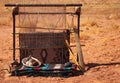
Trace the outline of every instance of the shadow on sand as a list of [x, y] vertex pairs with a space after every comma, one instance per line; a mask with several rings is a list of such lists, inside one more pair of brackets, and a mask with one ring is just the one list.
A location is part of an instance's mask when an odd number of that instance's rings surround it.
[[112, 63], [102, 63], [104, 64], [96, 63], [89, 63], [85, 65], [88, 67], [87, 71], [92, 68], [94, 67], [101, 66], [110, 66], [114, 65], [112, 66], [116, 65], [120, 65], [120, 62], [116, 62]]

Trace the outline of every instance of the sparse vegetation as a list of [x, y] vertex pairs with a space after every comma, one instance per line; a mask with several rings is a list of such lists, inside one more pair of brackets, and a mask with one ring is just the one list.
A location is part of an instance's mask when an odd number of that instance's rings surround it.
[[88, 40], [90, 37], [90, 35], [86, 33], [81, 33], [80, 38], [82, 40]]
[[89, 27], [98, 26], [97, 24], [97, 20], [96, 22], [95, 18], [90, 19], [92, 18], [88, 19], [90, 18], [86, 19], [83, 19], [81, 22], [81, 26], [88, 26]]
[[108, 19], [113, 20], [115, 20], [120, 19], [120, 18], [119, 14], [111, 14], [108, 18]]
[[1, 16], [0, 21], [0, 25], [12, 25], [11, 19], [9, 19], [6, 17], [7, 18], [3, 17], [3, 19]]

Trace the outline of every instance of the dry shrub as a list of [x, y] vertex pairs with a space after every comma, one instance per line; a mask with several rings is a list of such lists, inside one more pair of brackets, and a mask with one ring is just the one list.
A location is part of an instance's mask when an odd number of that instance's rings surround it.
[[120, 19], [120, 18], [119, 14], [112, 14], [110, 15], [109, 15], [108, 19], [113, 20]]
[[9, 18], [6, 17], [2, 18], [1, 16], [0, 20], [1, 18], [0, 23], [0, 25], [12, 25], [12, 20]]
[[120, 28], [119, 25], [112, 24], [114, 25], [112, 27], [115, 29], [119, 29]]
[[106, 29], [108, 30], [106, 31], [113, 32], [119, 32], [120, 31], [120, 27], [119, 22], [115, 21], [111, 21], [111, 25], [110, 23], [109, 25]]
[[[88, 40], [90, 38], [89, 34], [85, 33], [81, 33], [80, 36], [80, 40]], [[70, 36], [70, 40], [71, 44], [74, 44], [75, 43], [75, 39], [74, 34], [71, 34]]]
[[81, 26], [86, 26], [90, 27], [94, 26], [98, 26], [96, 20], [91, 18], [89, 19], [90, 18], [81, 20]]
[[91, 37], [86, 33], [81, 33], [80, 35], [80, 39], [83, 40], [87, 40]]

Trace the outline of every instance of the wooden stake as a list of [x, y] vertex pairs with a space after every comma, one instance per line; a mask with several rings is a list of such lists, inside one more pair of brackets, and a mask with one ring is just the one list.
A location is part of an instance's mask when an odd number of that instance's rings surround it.
[[83, 71], [84, 71], [85, 67], [84, 62], [82, 51], [80, 43], [80, 39], [78, 33], [78, 31], [75, 27], [74, 30], [74, 34], [76, 45], [78, 57], [78, 62]]

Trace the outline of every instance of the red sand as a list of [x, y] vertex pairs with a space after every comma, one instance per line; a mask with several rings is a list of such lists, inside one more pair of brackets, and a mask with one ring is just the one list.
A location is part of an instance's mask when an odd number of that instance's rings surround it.
[[[93, 25], [88, 25], [85, 21], [85, 24], [81, 24], [81, 29], [82, 27], [83, 32], [81, 32], [81, 42], [85, 44], [84, 48], [83, 46], [82, 48], [85, 62], [86, 66], [86, 71], [83, 75], [72, 77], [67, 78], [53, 77], [40, 77], [42, 76], [36, 77], [28, 77], [24, 76], [20, 77], [14, 77], [6, 75], [4, 71], [2, 70], [4, 67], [4, 65], [9, 64], [12, 59], [12, 50], [10, 50], [12, 47], [12, 26], [2, 25], [0, 25], [0, 83], [49, 83], [47, 82], [52, 83], [120, 83], [120, 26], [119, 24], [120, 20], [118, 16], [118, 19], [112, 19], [102, 18], [98, 18]], [[2, 15], [0, 18], [2, 21]], [[84, 19], [83, 17], [82, 19]]]

